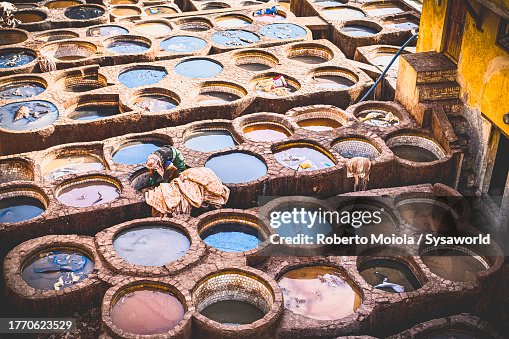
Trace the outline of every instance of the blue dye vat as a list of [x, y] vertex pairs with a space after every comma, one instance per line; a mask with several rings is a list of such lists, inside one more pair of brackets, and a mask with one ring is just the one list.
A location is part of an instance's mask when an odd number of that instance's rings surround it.
[[308, 32], [302, 27], [294, 24], [286, 23], [273, 23], [260, 28], [259, 33], [270, 38], [275, 39], [282, 39], [280, 40], [293, 39], [304, 37]]
[[125, 86], [131, 88], [155, 84], [161, 81], [168, 73], [164, 70], [160, 70], [149, 68], [136, 68], [120, 73], [118, 78], [121, 83]]
[[97, 18], [101, 16], [105, 13], [103, 9], [99, 7], [89, 6], [85, 6], [79, 5], [81, 6], [74, 6], [67, 9], [64, 13], [67, 18], [78, 20], [85, 20]]
[[149, 155], [166, 144], [163, 142], [145, 142], [135, 141], [124, 144], [118, 151], [113, 154], [113, 161], [118, 164], [136, 165], [145, 163]]
[[231, 184], [248, 182], [255, 180], [265, 175], [267, 171], [267, 167], [263, 161], [252, 155], [241, 152], [232, 152], [210, 158], [206, 163], [205, 166], [213, 170], [216, 175], [225, 183], [229, 183]]
[[129, 32], [127, 29], [120, 26], [112, 25], [107, 25], [103, 26], [91, 28], [87, 31], [87, 36], [98, 36], [107, 37], [128, 34]]
[[216, 43], [223, 46], [229, 46], [233, 47], [238, 46], [244, 46], [249, 45], [255, 43], [259, 41], [259, 37], [255, 34], [251, 32], [244, 30], [235, 30], [231, 29], [233, 30], [228, 30], [220, 31], [212, 35], [211, 39]]
[[114, 115], [121, 114], [121, 113], [117, 107], [93, 106], [82, 107], [78, 108], [71, 114], [68, 117], [74, 120], [96, 120], [109, 117]]
[[34, 53], [27, 50], [8, 50], [0, 53], [0, 68], [10, 68], [19, 67], [27, 64], [31, 62], [37, 58]]
[[150, 45], [146, 43], [138, 41], [114, 41], [107, 45], [107, 49], [118, 54], [128, 54], [141, 53], [149, 49]]
[[187, 52], [192, 52], [200, 50], [206, 46], [207, 42], [204, 40], [196, 37], [188, 36], [176, 36], [163, 40], [160, 44], [161, 48], [167, 51], [180, 53]]
[[0, 98], [6, 100], [12, 100], [25, 98], [29, 98], [37, 95], [45, 91], [45, 87], [37, 82], [25, 82], [21, 83], [7, 84], [0, 87]]
[[219, 63], [215, 61], [209, 59], [201, 58], [196, 58], [180, 62], [174, 68], [175, 72], [183, 76], [193, 78], [207, 78], [212, 77], [222, 72], [223, 66]]
[[229, 131], [215, 130], [211, 130], [209, 131], [200, 131], [192, 134], [185, 142], [185, 146], [190, 149], [202, 152], [212, 152], [232, 147], [236, 145], [235, 141]]
[[[0, 128], [20, 131], [40, 128], [51, 124], [59, 118], [59, 112], [56, 106], [49, 102], [37, 100], [27, 101], [12, 103], [0, 107]], [[27, 106], [29, 113], [27, 117], [23, 117], [14, 122], [16, 114], [22, 106]]]
[[44, 212], [45, 208], [43, 204], [38, 200], [34, 198], [28, 197], [13, 197], [9, 198], [0, 200], [0, 223], [14, 223], [29, 220], [34, 218], [38, 216]]
[[257, 247], [260, 243], [260, 237], [257, 230], [240, 223], [225, 223], [212, 227], [201, 235], [202, 238], [206, 244], [221, 251], [228, 252], [243, 252], [251, 250]]

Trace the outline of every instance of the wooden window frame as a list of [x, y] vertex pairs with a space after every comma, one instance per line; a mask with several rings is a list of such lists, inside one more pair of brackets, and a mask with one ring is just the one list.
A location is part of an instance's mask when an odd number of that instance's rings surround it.
[[501, 17], [500, 20], [498, 32], [496, 40], [496, 44], [501, 48], [508, 52], [509, 52], [509, 20]]

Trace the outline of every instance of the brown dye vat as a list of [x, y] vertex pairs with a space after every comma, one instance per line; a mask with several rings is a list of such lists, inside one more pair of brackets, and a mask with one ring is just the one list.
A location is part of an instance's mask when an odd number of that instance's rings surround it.
[[56, 31], [45, 33], [40, 34], [36, 36], [36, 39], [40, 41], [49, 42], [67, 39], [70, 39], [79, 37], [79, 34], [75, 32], [71, 31], [63, 30], [59, 30], [57, 31]]
[[265, 142], [275, 141], [282, 140], [288, 138], [292, 134], [286, 127], [282, 125], [277, 123], [265, 122], [261, 122], [257, 123], [252, 123], [247, 125], [243, 127], [243, 131], [246, 137], [252, 141]]
[[137, 4], [138, 1], [134, 0], [111, 0], [107, 2], [112, 5], [133, 5]]
[[447, 209], [441, 206], [437, 203], [423, 201], [407, 202], [404, 201], [399, 203], [397, 208], [403, 219], [409, 224], [423, 231], [440, 232], [450, 231], [456, 229], [456, 217]]
[[45, 6], [46, 7], [49, 9], [59, 9], [82, 4], [82, 3], [78, 1], [68, 0], [58, 0], [56, 1], [51, 1], [46, 3]]
[[122, 330], [133, 334], [144, 335], [163, 334], [175, 328], [183, 319], [185, 312], [184, 306], [178, 299], [169, 293], [161, 291], [145, 289], [139, 289], [121, 296], [111, 308], [111, 319], [113, 324]]
[[260, 71], [269, 69], [274, 67], [278, 65], [279, 61], [275, 56], [269, 53], [261, 51], [256, 50], [252, 51], [244, 51], [237, 53], [234, 57], [236, 66], [249, 71]]
[[430, 270], [432, 272], [445, 279], [458, 282], [476, 282], [478, 273], [487, 269], [490, 267], [489, 263], [482, 257], [466, 248], [459, 246], [446, 246], [439, 248], [428, 248], [421, 253], [421, 259]]
[[119, 7], [115, 7], [110, 10], [110, 13], [116, 16], [135, 16], [141, 14], [141, 10], [138, 8], [134, 6], [117, 6]]
[[23, 23], [34, 23], [44, 21], [47, 17], [47, 16], [44, 12], [33, 10], [28, 10], [26, 11], [18, 12], [14, 14], [14, 18], [21, 21]]
[[304, 119], [297, 122], [299, 126], [305, 129], [317, 132], [325, 131], [329, 131], [342, 126], [342, 124], [336, 120], [325, 118], [310, 118], [308, 119]]
[[2, 39], [0, 39], [0, 46], [4, 45], [17, 44], [25, 41], [28, 39], [28, 35], [24, 32], [19, 30], [11, 29], [5, 29], [1, 31], [2, 37]]
[[361, 296], [342, 275], [337, 269], [325, 266], [307, 266], [289, 271], [280, 278], [278, 283], [282, 290], [284, 299], [285, 308], [295, 313], [312, 319], [321, 320], [335, 320], [343, 318], [355, 312], [359, 307], [361, 303]]

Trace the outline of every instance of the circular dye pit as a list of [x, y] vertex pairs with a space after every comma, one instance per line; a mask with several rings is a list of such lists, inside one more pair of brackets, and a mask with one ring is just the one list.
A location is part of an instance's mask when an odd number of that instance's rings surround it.
[[397, 208], [403, 220], [414, 227], [424, 231], [441, 232], [455, 230], [457, 214], [448, 206], [444, 203], [438, 201], [434, 201], [430, 199], [420, 199], [410, 199], [401, 201], [397, 204]]
[[188, 251], [190, 247], [190, 242], [187, 236], [179, 230], [161, 225], [147, 225], [147, 226], [132, 228], [122, 232], [116, 236], [113, 242], [115, 250], [120, 257], [131, 264], [135, 265], [150, 266], [161, 266], [175, 261], [183, 257]]
[[[289, 94], [297, 92], [300, 88], [300, 84], [296, 80], [292, 79], [285, 75], [275, 74], [277, 73], [272, 73], [268, 75], [264, 75], [257, 77], [251, 81], [253, 89], [256, 93], [268, 96], [275, 97], [283, 97]], [[275, 87], [274, 79], [278, 79], [281, 75], [285, 79], [286, 85], [284, 86], [278, 85], [278, 87]]]
[[317, 74], [313, 75], [310, 82], [314, 86], [323, 89], [334, 89], [336, 90], [341, 89], [345, 89], [355, 85], [355, 82], [348, 78], [344, 76], [338, 75], [334, 75], [334, 73], [327, 74], [327, 71], [322, 74]]
[[69, 75], [58, 80], [57, 84], [61, 85], [65, 91], [78, 93], [81, 92], [86, 92], [105, 87], [107, 86], [107, 79], [103, 76], [99, 74], [82, 75], [78, 73], [79, 74]]
[[76, 6], [68, 8], [64, 13], [67, 18], [77, 20], [85, 20], [94, 19], [104, 15], [105, 11], [100, 7], [89, 5], [79, 5], [81, 6]]
[[312, 319], [321, 320], [334, 320], [343, 318], [355, 312], [359, 307], [361, 303], [361, 297], [343, 277], [339, 271], [331, 267], [321, 266], [311, 266], [294, 269], [286, 273], [280, 278], [278, 283], [283, 293], [285, 308], [295, 313]]
[[234, 222], [226, 223], [217, 224], [209, 228], [200, 234], [201, 237], [206, 244], [221, 251], [228, 252], [242, 252], [249, 251], [258, 247], [259, 244], [263, 241], [263, 237], [257, 229], [248, 225], [249, 224]]
[[145, 9], [145, 13], [148, 15], [156, 15], [154, 16], [161, 15], [169, 15], [174, 14], [179, 12], [174, 8], [167, 6], [153, 6]]
[[190, 149], [202, 152], [212, 152], [221, 150], [233, 147], [237, 144], [229, 131], [225, 130], [202, 130], [190, 134], [186, 137], [185, 146]]
[[249, 18], [243, 16], [227, 15], [228, 16], [224, 16], [216, 18], [215, 21], [217, 26], [225, 28], [234, 27], [239, 27], [246, 26], [251, 24], [251, 22]]
[[28, 34], [20, 30], [14, 29], [2, 29], [2, 39], [0, 42], [0, 46], [7, 45], [22, 43], [28, 39]]
[[70, 0], [57, 0], [55, 1], [51, 1], [46, 3], [45, 6], [46, 8], [51, 9], [59, 9], [66, 8], [72, 6], [80, 5], [81, 3], [80, 1]]
[[402, 30], [413, 30], [418, 28], [419, 26], [418, 24], [412, 21], [386, 21], [384, 24], [392, 28], [394, 28]]
[[257, 123], [250, 123], [243, 127], [243, 132], [245, 136], [249, 139], [253, 141], [262, 142], [268, 142], [282, 140], [288, 138], [292, 134], [290, 130], [281, 124], [277, 123], [265, 122], [261, 122]]
[[312, 146], [300, 145], [298, 146], [285, 147], [275, 152], [274, 155], [277, 161], [282, 165], [288, 168], [298, 171], [310, 171], [323, 169], [331, 167], [335, 165], [334, 161], [322, 151]]
[[[271, 208], [270, 211], [264, 211], [263, 217], [281, 223], [279, 228], [271, 230], [280, 237], [285, 237], [308, 236], [314, 239], [316, 239], [319, 234], [328, 235], [333, 231], [332, 225], [326, 218], [319, 220], [311, 220], [309, 214], [305, 214], [298, 220], [293, 219], [289, 220], [282, 217], [283, 213], [302, 210], [309, 211], [309, 213], [321, 213], [325, 210], [322, 206], [305, 202], [288, 201], [278, 204], [275, 208]], [[310, 245], [299, 245], [303, 248], [312, 246], [316, 246], [312, 244]], [[278, 217], [272, 217], [273, 213], [277, 213]], [[311, 227], [307, 227], [310, 225], [314, 225]]]
[[349, 1], [343, 1], [325, 0], [318, 0], [313, 2], [317, 4], [318, 5], [324, 7], [332, 7], [339, 6], [343, 5]]
[[53, 31], [45, 33], [40, 34], [36, 36], [36, 39], [40, 41], [49, 42], [75, 38], [79, 37], [79, 34], [75, 32], [71, 31], [63, 30], [55, 30], [57, 31]]
[[341, 32], [342, 32], [347, 35], [353, 37], [370, 37], [380, 32], [380, 29], [378, 29], [371, 27], [363, 25], [346, 25], [341, 28]]
[[27, 24], [40, 22], [46, 20], [47, 16], [44, 12], [36, 10], [28, 10], [24, 11], [14, 12], [14, 18], [20, 21], [24, 24]]
[[359, 139], [348, 139], [346, 140], [341, 140], [333, 144], [333, 149], [337, 152], [344, 158], [350, 159], [356, 157], [363, 157], [372, 160], [376, 159], [381, 154], [379, 150], [370, 142]]
[[[379, 69], [384, 70], [389, 64], [395, 55], [397, 51], [391, 52], [393, 51], [389, 51], [385, 52], [379, 52], [372, 58], [371, 63], [379, 68]], [[392, 70], [396, 71], [398, 69], [399, 65], [399, 56], [393, 63], [389, 69]]]
[[[167, 24], [162, 22], [143, 22], [145, 23], [140, 23], [136, 24], [134, 29], [139, 33], [144, 35], [155, 36], [164, 36], [168, 34], [172, 31], [171, 27]], [[163, 43], [169, 39], [162, 41], [160, 46], [164, 48]]]
[[148, 95], [142, 95], [134, 100], [134, 106], [146, 112], [158, 112], [167, 111], [172, 109], [178, 106], [178, 101], [173, 98], [169, 96], [163, 95], [152, 95], [146, 94]]
[[160, 44], [161, 48], [169, 52], [183, 53], [188, 52], [186, 53], [194, 52], [200, 50], [206, 46], [207, 42], [204, 40], [196, 37], [188, 36], [174, 36], [164, 40]]
[[0, 69], [5, 69], [23, 66], [35, 60], [37, 55], [32, 50], [26, 49], [5, 49], [2, 51], [0, 51]]
[[160, 141], [132, 141], [124, 144], [113, 154], [112, 158], [115, 163], [120, 164], [132, 165], [143, 164], [145, 163], [149, 155], [167, 143]]
[[361, 213], [364, 215], [376, 215], [378, 218], [367, 219], [359, 226], [359, 222], [352, 219], [343, 220], [340, 222], [341, 226], [347, 234], [353, 236], [357, 235], [370, 238], [372, 235], [377, 236], [382, 235], [389, 236], [398, 232], [398, 227], [392, 214], [389, 213], [390, 209], [382, 204], [377, 203], [376, 199], [370, 201], [367, 197], [365, 200], [358, 200], [354, 203], [350, 203], [344, 206], [340, 206], [337, 210], [341, 213], [352, 215], [355, 213]]
[[0, 99], [7, 100], [16, 100], [26, 98], [30, 98], [38, 95], [45, 91], [46, 87], [43, 80], [38, 81], [35, 77], [32, 81], [31, 78], [19, 78], [3, 84], [0, 84]]
[[275, 56], [269, 53], [256, 50], [257, 51], [250, 51], [246, 51], [238, 52], [234, 57], [236, 66], [248, 71], [260, 71], [267, 70], [274, 67], [278, 65], [279, 61]]
[[41, 169], [43, 177], [47, 180], [54, 180], [65, 175], [81, 173], [91, 171], [103, 171], [105, 168], [100, 159], [95, 156], [85, 154], [83, 155], [71, 155], [54, 159], [44, 165]]
[[72, 286], [86, 279], [92, 273], [94, 266], [93, 261], [87, 256], [75, 250], [67, 249], [57, 249], [57, 250], [40, 253], [34, 256], [22, 270], [21, 274], [24, 281], [31, 287], [41, 290], [61, 290]]
[[149, 42], [129, 40], [124, 40], [116, 39], [107, 44], [106, 47], [108, 50], [118, 54], [129, 54], [142, 53], [150, 49], [150, 44]]
[[269, 23], [273, 23], [280, 22], [286, 20], [286, 16], [281, 12], [279, 12], [275, 14], [259, 14], [261, 15], [254, 14], [254, 20], [260, 22]]
[[34, 100], [32, 101], [25, 101], [8, 104], [0, 107], [0, 127], [8, 130], [25, 131], [40, 128], [51, 124], [59, 118], [59, 112], [56, 106], [49, 102], [38, 100]]
[[308, 130], [317, 132], [328, 131], [341, 127], [343, 125], [338, 121], [333, 119], [325, 118], [308, 118], [297, 121], [297, 124], [301, 127]]
[[222, 72], [223, 66], [218, 62], [210, 59], [200, 58], [193, 58], [195, 59], [190, 59], [180, 62], [176, 65], [174, 69], [176, 73], [186, 77], [193, 78], [206, 78], [213, 77], [217, 75]]
[[92, 105], [85, 105], [75, 108], [72, 113], [68, 114], [68, 118], [75, 120], [84, 121], [90, 121], [102, 119], [114, 116], [123, 113], [120, 109], [118, 105], [110, 106], [99, 105], [95, 105], [91, 104]]
[[44, 212], [46, 208], [44, 204], [38, 199], [32, 197], [24, 196], [17, 196], [13, 197], [4, 198], [0, 199], [0, 223], [13, 223], [20, 222], [32, 219], [38, 216]]
[[111, 308], [110, 313], [112, 323], [118, 328], [126, 332], [138, 335], [150, 335], [166, 333], [176, 327], [184, 319], [185, 309], [181, 302], [172, 293], [160, 290], [144, 288], [122, 294]]
[[372, 16], [385, 16], [392, 15], [404, 12], [404, 10], [396, 5], [395, 4], [387, 3], [378, 3], [376, 4], [368, 5], [364, 7], [363, 8], [367, 15]]
[[108, 3], [108, 4], [113, 5], [136, 5], [138, 1], [136, 0], [109, 0]]
[[373, 126], [387, 128], [385, 127], [397, 126], [400, 124], [400, 120], [398, 116], [391, 112], [383, 110], [375, 109], [368, 109], [360, 112], [356, 114], [356, 117], [362, 122], [369, 125]]
[[84, 59], [89, 57], [93, 55], [97, 52], [97, 46], [91, 43], [81, 41], [79, 42], [56, 42], [45, 46], [41, 48], [40, 53], [43, 55], [54, 58], [60, 61], [74, 61]]
[[250, 324], [264, 317], [265, 313], [253, 304], [247, 302], [234, 300], [225, 300], [216, 302], [205, 308], [199, 313], [210, 319], [223, 324], [237, 326], [239, 325]]
[[234, 152], [211, 157], [204, 166], [210, 168], [225, 184], [231, 184], [244, 183], [258, 179], [266, 174], [267, 170], [266, 164], [261, 160], [255, 156], [241, 152]]
[[446, 155], [441, 147], [433, 140], [429, 138], [413, 135], [402, 135], [389, 138], [386, 142], [387, 146], [389, 147], [396, 157], [410, 161], [422, 163], [434, 161], [445, 158]]
[[439, 158], [432, 152], [419, 146], [411, 145], [400, 145], [391, 147], [392, 152], [398, 157], [404, 159], [411, 161], [418, 162], [431, 162], [439, 159]]
[[403, 263], [399, 261], [391, 259], [369, 259], [362, 262], [358, 267], [359, 272], [366, 282], [375, 288], [383, 290], [387, 292], [396, 293], [410, 292], [419, 289], [422, 285], [409, 267]]
[[8, 159], [0, 161], [0, 184], [7, 183], [14, 181], [20, 180], [27, 181], [34, 181], [34, 176], [33, 165], [28, 161], [21, 159]]
[[120, 73], [118, 77], [119, 81], [126, 87], [131, 88], [155, 84], [159, 82], [167, 75], [167, 71], [163, 69], [150, 68], [146, 67], [142, 67], [138, 68], [134, 68]]
[[84, 207], [95, 206], [108, 203], [117, 199], [120, 195], [120, 190], [116, 185], [106, 180], [95, 179], [91, 179], [86, 181], [77, 181], [65, 186], [58, 191], [57, 199], [62, 203], [68, 206], [75, 207]]
[[200, 105], [215, 105], [228, 103], [236, 100], [240, 99], [240, 96], [231, 93], [216, 91], [205, 91], [198, 96], [196, 100]]
[[326, 62], [333, 59], [334, 54], [331, 50], [327, 48], [327, 49], [319, 45], [313, 44], [308, 44], [304, 45], [299, 45], [294, 47], [289, 50], [288, 54], [288, 58], [295, 61], [298, 61], [305, 64], [318, 64]]
[[213, 42], [223, 46], [235, 47], [236, 46], [246, 46], [255, 43], [259, 41], [259, 37], [255, 34], [251, 32], [244, 30], [237, 30], [231, 29], [217, 32], [213, 34], [211, 38]]
[[134, 16], [140, 15], [141, 11], [138, 7], [134, 6], [115, 6], [117, 7], [113, 7], [110, 11], [111, 14], [119, 17]]
[[448, 247], [436, 248], [428, 248], [421, 253], [421, 259], [426, 266], [430, 269], [430, 271], [441, 277], [451, 281], [460, 282], [476, 282], [478, 273], [487, 269], [490, 267], [489, 263], [482, 257], [464, 247], [458, 246], [446, 246]]
[[362, 11], [353, 7], [325, 7], [321, 13], [325, 18], [330, 20], [337, 21], [345, 21], [350, 20], [361, 19], [366, 16]]
[[129, 33], [128, 29], [124, 28], [120, 26], [112, 25], [102, 25], [104, 26], [94, 27], [87, 30], [87, 36], [94, 37], [108, 37], [120, 35], [127, 34]]
[[283, 40], [290, 39], [295, 39], [300, 38], [306, 36], [307, 32], [304, 28], [298, 25], [289, 23], [275, 23], [267, 25], [260, 28], [259, 33], [264, 36], [274, 39], [279, 39]]
[[200, 32], [208, 30], [212, 28], [212, 24], [209, 22], [205, 20], [186, 20], [188, 21], [184, 21], [179, 24], [179, 28], [182, 30], [192, 32]]

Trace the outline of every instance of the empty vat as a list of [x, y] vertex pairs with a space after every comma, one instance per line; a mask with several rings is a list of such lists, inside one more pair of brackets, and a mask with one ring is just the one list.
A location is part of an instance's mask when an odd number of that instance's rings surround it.
[[81, 173], [91, 171], [101, 171], [105, 168], [101, 160], [96, 156], [88, 154], [73, 154], [60, 157], [50, 160], [44, 161], [41, 170], [43, 177], [47, 180], [54, 180], [65, 175]]
[[125, 86], [131, 88], [155, 84], [159, 82], [167, 75], [167, 71], [163, 68], [156, 68], [146, 66], [148, 67], [140, 67], [132, 68], [128, 70], [121, 72], [118, 77], [119, 81]]
[[123, 144], [113, 153], [112, 158], [115, 163], [120, 164], [132, 165], [143, 164], [145, 163], [149, 155], [161, 147], [167, 144], [166, 142], [162, 141], [143, 141], [130, 141]]
[[59, 118], [59, 112], [56, 106], [47, 101], [35, 100], [30, 101], [25, 101], [8, 104], [0, 107], [0, 128], [11, 130], [22, 131], [30, 130], [40, 128], [51, 124]]
[[169, 227], [163, 224], [154, 224], [152, 225], [146, 224], [124, 230], [117, 235], [113, 241], [114, 249], [120, 257], [129, 263], [134, 265], [151, 266], [161, 266], [175, 261], [186, 255], [190, 247], [190, 241], [186, 234], [176, 228]]
[[395, 259], [387, 258], [374, 258], [363, 260], [358, 266], [358, 271], [367, 283], [377, 289], [383, 290], [387, 292], [396, 293], [410, 292], [418, 289], [423, 286], [410, 268], [402, 262]]
[[55, 248], [57, 249], [48, 250], [37, 254], [26, 263], [22, 269], [21, 275], [26, 284], [36, 289], [43, 290], [59, 290], [68, 288], [86, 279], [92, 273], [94, 266], [93, 261], [86, 255], [77, 249], [65, 248]]
[[206, 78], [213, 77], [218, 74], [222, 72], [223, 66], [218, 62], [214, 60], [205, 58], [194, 58], [179, 62], [174, 68], [175, 72], [183, 76], [191, 78]]
[[69, 182], [65, 182], [58, 187], [56, 196], [58, 200], [65, 205], [73, 207], [84, 207], [95, 206], [108, 203], [113, 201], [120, 197], [120, 192], [119, 185], [109, 178], [93, 177], [86, 178], [83, 178]]
[[212, 129], [206, 130], [199, 130], [188, 134], [185, 139], [185, 146], [190, 149], [202, 152], [212, 152], [221, 150], [233, 147], [237, 144], [233, 137], [229, 131], [225, 129]]
[[302, 37], [306, 36], [307, 32], [304, 28], [298, 25], [289, 23], [273, 23], [264, 26], [260, 28], [259, 33], [264, 36], [268, 37], [272, 39], [278, 39], [282, 40], [302, 38]]
[[246, 46], [255, 43], [259, 40], [259, 37], [255, 34], [251, 32], [245, 30], [235, 29], [230, 29], [228, 30], [220, 31], [215, 33], [211, 36], [212, 41], [222, 46], [227, 46], [231, 47], [240, 46]]
[[333, 59], [334, 55], [333, 51], [327, 47], [317, 44], [307, 43], [305, 44], [301, 44], [290, 47], [287, 53], [287, 57], [292, 60], [298, 61], [307, 64], [318, 64], [326, 62]]
[[310, 144], [299, 143], [295, 144], [291, 144], [279, 147], [274, 153], [276, 160], [282, 165], [296, 171], [310, 171], [323, 169], [331, 167], [335, 165], [335, 163], [330, 156], [328, 156], [320, 147]]
[[168, 52], [183, 53], [188, 52], [186, 53], [194, 52], [200, 50], [206, 46], [207, 42], [201, 38], [189, 36], [174, 36], [164, 40], [160, 44], [161, 47]]
[[332, 267], [322, 266], [308, 266], [300, 268], [295, 268], [283, 274], [279, 279], [278, 283], [283, 293], [285, 308], [296, 314], [299, 314], [308, 318], [319, 320], [335, 320], [343, 318], [355, 312], [359, 307], [361, 303], [361, 296], [340, 271]]
[[243, 183], [259, 179], [265, 175], [267, 171], [267, 167], [265, 163], [256, 156], [242, 152], [232, 152], [224, 154], [211, 157], [206, 163], [205, 166], [209, 168], [226, 184], [232, 184]]

